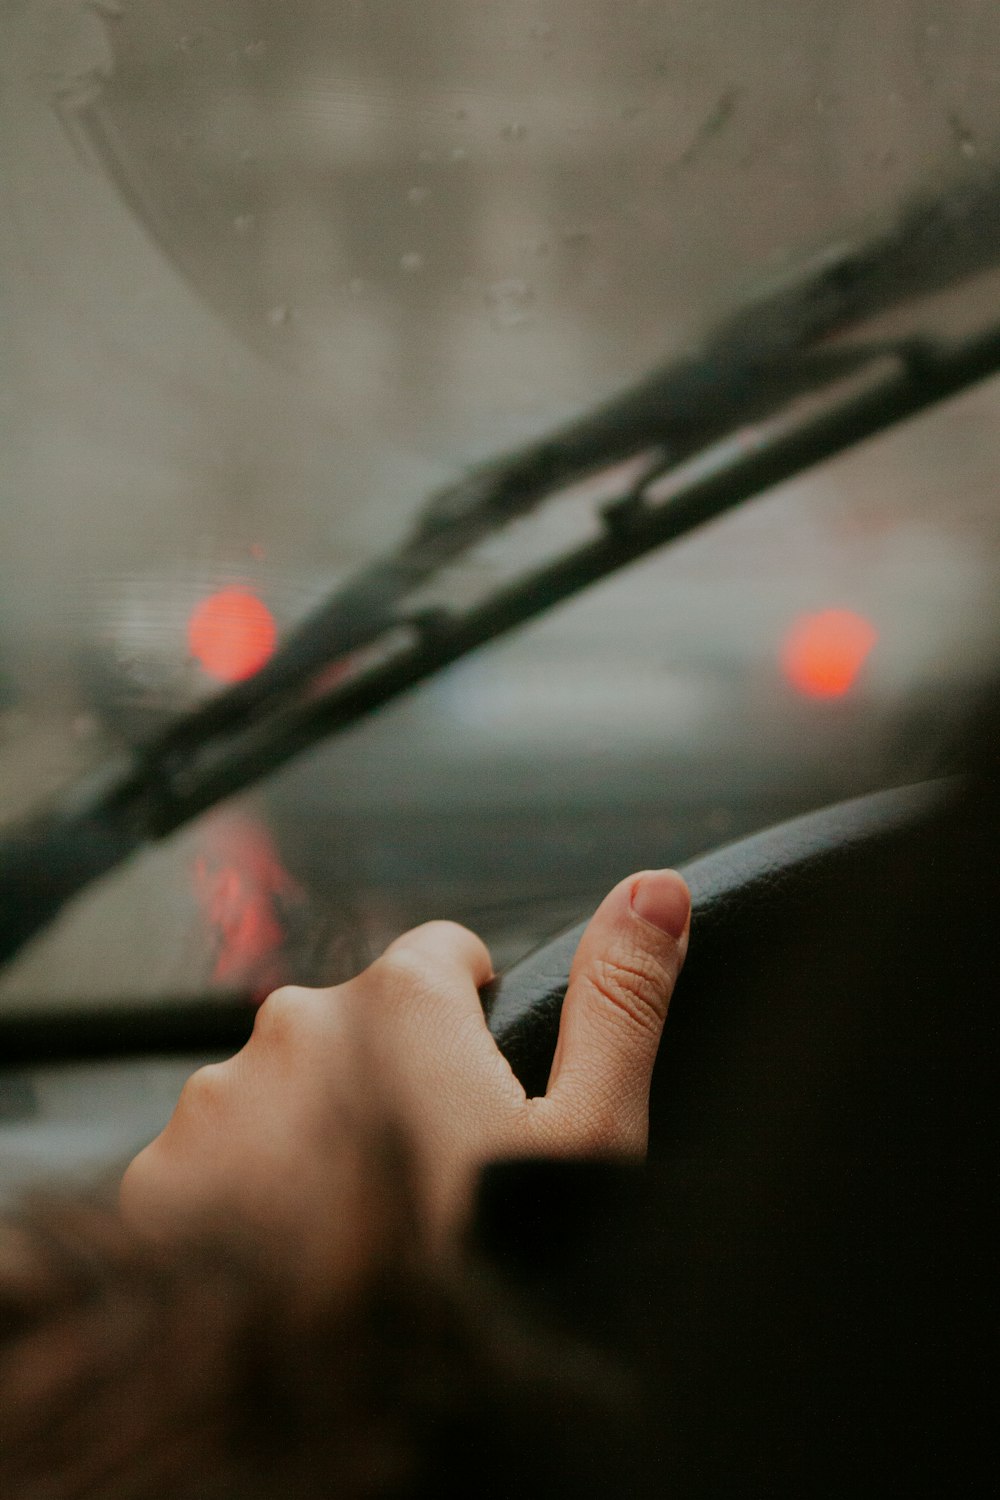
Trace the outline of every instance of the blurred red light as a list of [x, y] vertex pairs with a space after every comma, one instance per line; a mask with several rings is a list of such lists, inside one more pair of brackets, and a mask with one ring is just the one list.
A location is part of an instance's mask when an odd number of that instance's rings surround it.
[[257, 596], [244, 588], [230, 587], [213, 594], [199, 603], [189, 618], [187, 635], [190, 652], [207, 674], [222, 682], [233, 683], [250, 677], [262, 667], [274, 653], [277, 637], [276, 623], [269, 610]]
[[789, 683], [799, 692], [808, 697], [829, 699], [843, 697], [854, 684], [878, 637], [875, 627], [866, 618], [848, 610], [833, 609], [802, 616], [794, 621], [783, 643], [781, 654], [782, 668]]
[[214, 948], [213, 982], [251, 986], [260, 999], [287, 978], [284, 968], [289, 932], [301, 918], [306, 895], [284, 866], [268, 828], [248, 811], [230, 808], [217, 813], [200, 828], [200, 850], [193, 863], [194, 884]]

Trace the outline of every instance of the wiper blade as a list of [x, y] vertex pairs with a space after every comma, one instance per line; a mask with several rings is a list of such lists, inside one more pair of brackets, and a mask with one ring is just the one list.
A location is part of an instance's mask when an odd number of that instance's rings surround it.
[[[130, 765], [76, 791], [72, 798], [0, 840], [0, 962], [9, 956], [87, 882], [113, 868], [147, 840], [161, 836], [220, 799], [248, 786], [324, 736], [341, 730], [454, 660], [635, 559], [833, 453], [1000, 369], [1000, 327], [956, 348], [871, 341], [854, 347], [818, 342], [907, 298], [927, 294], [1000, 261], [1000, 191], [993, 177], [979, 179], [943, 203], [912, 207], [890, 232], [855, 249], [841, 248], [761, 295], [721, 327], [700, 352], [674, 362], [615, 399], [538, 443], [482, 467], [430, 499], [409, 536], [387, 556], [369, 566], [311, 615], [260, 672], [180, 719], [138, 752]], [[417, 590], [489, 535], [583, 477], [644, 455], [647, 469], [605, 506], [603, 533], [545, 567], [532, 570], [463, 614], [420, 613], [406, 606]], [[707, 473], [681, 474], [665, 499], [658, 488], [687, 461], [749, 426], [787, 412], [799, 398], [822, 395], [826, 404], [751, 450], [732, 442]], [[368, 647], [375, 656], [331, 690], [321, 686], [324, 673]], [[859, 393], [849, 379], [882, 372]]]
[[829, 247], [764, 288], [706, 338], [699, 350], [668, 363], [616, 397], [546, 437], [478, 467], [428, 498], [408, 536], [392, 551], [364, 569], [299, 625], [263, 669], [179, 720], [149, 747], [154, 758], [183, 747], [202, 746], [273, 711], [318, 671], [390, 631], [407, 597], [478, 543], [571, 484], [630, 457], [650, 452], [674, 467], [734, 431], [765, 418], [805, 393], [823, 388], [871, 360], [879, 351], [867, 343], [861, 350], [817, 346], [820, 342], [909, 299], [930, 294], [1000, 262], [1000, 174], [983, 172], [950, 189], [947, 198], [914, 201], [882, 234]]

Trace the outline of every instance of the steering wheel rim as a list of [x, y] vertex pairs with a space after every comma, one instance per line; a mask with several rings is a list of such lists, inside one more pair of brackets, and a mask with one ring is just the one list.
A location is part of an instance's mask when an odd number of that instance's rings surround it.
[[[797, 915], [816, 912], [831, 878], [862, 869], [893, 846], [912, 837], [932, 816], [955, 783], [948, 778], [873, 793], [831, 805], [753, 834], [680, 866], [692, 894], [692, 940], [686, 964], [672, 1000], [665, 1045], [654, 1080], [652, 1116], [655, 1125], [665, 1091], [663, 1074], [683, 1070], [693, 1049], [702, 1050], [718, 1020], [722, 993], [738, 981], [768, 928], [795, 922]], [[545, 1093], [571, 962], [587, 921], [569, 927], [524, 957], [481, 991], [490, 1030], [530, 1096]]]

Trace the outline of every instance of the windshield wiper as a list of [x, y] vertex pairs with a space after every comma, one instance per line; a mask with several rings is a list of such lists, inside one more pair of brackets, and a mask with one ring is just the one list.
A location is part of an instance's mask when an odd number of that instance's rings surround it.
[[[611, 401], [544, 439], [479, 468], [429, 499], [410, 534], [313, 612], [260, 672], [179, 719], [138, 751], [125, 769], [115, 765], [33, 820], [7, 830], [0, 844], [0, 962], [7, 958], [85, 885], [217, 801], [243, 789], [323, 737], [345, 728], [443, 667], [608, 574], [809, 466], [1000, 370], [1000, 326], [954, 347], [916, 341], [843, 343], [851, 328], [901, 302], [932, 293], [1000, 262], [1000, 182], [984, 174], [941, 201], [912, 205], [892, 229], [857, 246], [836, 247], [754, 298], [706, 340], [701, 350], [664, 367]], [[603, 503], [601, 534], [542, 567], [532, 569], [464, 612], [422, 610], [409, 602], [439, 574], [488, 536], [580, 480], [630, 459], [644, 459], [644, 470]], [[347, 673], [335, 687], [323, 687], [323, 679], [339, 664]], [[746, 429], [770, 421], [771, 429], [741, 442]]]
[[820, 389], [872, 360], [880, 350], [867, 344], [858, 350], [817, 345], [902, 302], [936, 292], [1000, 262], [1000, 174], [982, 173], [950, 189], [947, 198], [915, 201], [887, 231], [856, 244], [844, 241], [801, 263], [761, 290], [706, 338], [698, 350], [668, 363], [603, 405], [540, 440], [481, 465], [428, 499], [409, 535], [310, 614], [289, 636], [280, 650], [255, 676], [226, 690], [175, 723], [148, 748], [154, 758], [219, 739], [274, 710], [320, 670], [391, 630], [407, 597], [482, 540], [573, 483], [628, 458], [648, 452], [675, 467], [742, 427], [761, 421], [803, 393]]

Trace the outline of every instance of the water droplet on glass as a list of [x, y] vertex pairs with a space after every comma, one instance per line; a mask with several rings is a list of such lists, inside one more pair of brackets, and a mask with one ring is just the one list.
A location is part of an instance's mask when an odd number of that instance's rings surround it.
[[288, 326], [292, 316], [291, 309], [287, 303], [281, 303], [272, 307], [267, 314], [267, 320], [272, 327]]
[[418, 252], [411, 251], [403, 254], [400, 258], [400, 266], [403, 271], [407, 273], [415, 273], [421, 270], [424, 265], [424, 256]]
[[487, 303], [490, 308], [491, 320], [495, 327], [505, 329], [521, 326], [527, 321], [529, 311], [534, 301], [534, 292], [527, 282], [518, 278], [510, 278], [493, 283], [488, 288], [486, 294]]
[[425, 202], [430, 195], [430, 190], [426, 186], [418, 185], [409, 188], [406, 194], [406, 201], [413, 206], [419, 206]]
[[503, 138], [512, 141], [525, 139], [527, 132], [527, 128], [524, 123], [519, 121], [505, 124], [500, 131]]

